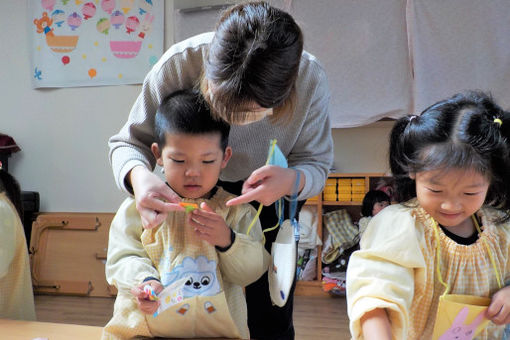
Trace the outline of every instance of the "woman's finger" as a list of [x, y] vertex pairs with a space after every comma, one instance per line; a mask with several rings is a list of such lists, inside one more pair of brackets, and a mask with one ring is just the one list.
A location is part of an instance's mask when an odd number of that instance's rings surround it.
[[143, 208], [145, 209], [139, 209], [140, 214], [141, 216], [142, 224], [145, 229], [151, 229], [161, 224], [166, 218], [168, 214], [166, 212], [164, 213], [160, 213], [156, 211], [149, 209]]

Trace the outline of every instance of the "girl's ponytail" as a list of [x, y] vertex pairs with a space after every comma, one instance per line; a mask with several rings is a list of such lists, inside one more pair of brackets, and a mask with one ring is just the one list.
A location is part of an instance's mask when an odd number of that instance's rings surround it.
[[494, 123], [499, 125], [499, 129], [502, 136], [506, 139], [506, 143], [508, 147], [509, 151], [510, 149], [510, 112], [508, 111], [502, 111], [500, 116], [496, 117], [495, 116]]
[[6, 171], [0, 168], [0, 192], [6, 192], [7, 197], [8, 197], [15, 207], [21, 220], [23, 220], [23, 212], [21, 196], [21, 192], [19, 184], [15, 178]]
[[415, 186], [414, 181], [409, 176], [409, 153], [411, 152], [409, 143], [406, 143], [407, 138], [413, 125], [418, 118], [419, 117], [413, 115], [400, 118], [396, 122], [390, 134], [389, 163], [392, 174], [395, 179], [395, 184], [396, 188], [395, 193], [395, 199], [400, 202], [408, 200], [415, 197]]

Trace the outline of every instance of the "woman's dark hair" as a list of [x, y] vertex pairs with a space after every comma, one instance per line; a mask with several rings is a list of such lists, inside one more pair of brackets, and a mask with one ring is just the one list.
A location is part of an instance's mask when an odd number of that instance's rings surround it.
[[365, 195], [363, 199], [362, 206], [361, 214], [366, 217], [371, 216], [372, 216], [372, 212], [373, 210], [374, 204], [381, 202], [386, 202], [390, 203], [390, 197], [384, 192], [380, 190], [369, 190]]
[[0, 192], [5, 192], [7, 196], [12, 203], [16, 209], [20, 219], [23, 219], [23, 212], [21, 196], [21, 192], [19, 184], [15, 178], [5, 170], [0, 169]]
[[497, 207], [507, 213], [501, 221], [507, 220], [510, 216], [510, 162], [509, 158], [510, 140], [510, 114], [499, 107], [489, 95], [479, 91], [467, 91], [441, 101], [427, 108], [418, 116], [407, 116], [398, 120], [391, 131], [390, 140], [390, 167], [396, 182], [396, 199], [401, 202], [416, 196], [415, 182], [408, 174], [439, 169], [446, 170], [451, 168], [472, 169], [485, 176], [491, 183], [484, 203]]
[[190, 89], [188, 90], [181, 90], [173, 92], [162, 101], [156, 113], [154, 129], [155, 129], [156, 142], [161, 149], [166, 145], [166, 133], [202, 134], [215, 133], [220, 134], [220, 141], [222, 150], [225, 151], [228, 144], [228, 140], [230, 129], [229, 124], [222, 120], [213, 117], [208, 105], [203, 99], [199, 91]]
[[222, 15], [217, 25], [214, 37], [210, 45], [204, 68], [204, 75], [201, 86], [202, 91], [207, 88], [207, 81], [211, 81], [214, 86], [214, 98], [207, 98], [215, 112], [227, 121], [233, 123], [241, 121], [247, 118], [241, 113], [247, 111], [247, 105], [253, 102], [264, 108], [276, 108], [271, 119], [276, 119], [285, 111], [292, 110], [295, 98], [295, 83], [298, 73], [301, 56], [303, 49], [303, 36], [299, 27], [289, 14], [264, 2], [251, 2], [233, 6], [226, 10]]

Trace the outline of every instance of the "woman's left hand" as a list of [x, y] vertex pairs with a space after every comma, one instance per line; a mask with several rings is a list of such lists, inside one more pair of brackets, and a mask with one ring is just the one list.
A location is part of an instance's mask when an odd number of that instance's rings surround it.
[[187, 217], [189, 225], [193, 227], [199, 238], [205, 240], [210, 244], [221, 248], [225, 248], [231, 245], [231, 232], [224, 219], [213, 211], [204, 201], [200, 206], [200, 209], [196, 209], [189, 213]]
[[491, 320], [494, 324], [499, 325], [510, 324], [510, 286], [501, 289], [493, 295], [491, 303], [486, 313], [486, 317]]
[[[285, 195], [291, 195], [296, 177], [296, 170], [272, 165], [266, 165], [254, 171], [243, 184], [242, 195], [227, 201], [226, 205], [231, 206], [246, 203], [253, 201], [257, 201], [266, 206], [270, 205]], [[304, 176], [301, 175], [300, 183], [298, 191], [302, 190], [304, 183]]]

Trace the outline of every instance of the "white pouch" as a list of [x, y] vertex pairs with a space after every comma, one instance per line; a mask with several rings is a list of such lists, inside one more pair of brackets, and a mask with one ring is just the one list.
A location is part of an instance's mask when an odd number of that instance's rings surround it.
[[272, 259], [268, 273], [268, 277], [270, 296], [273, 303], [278, 306], [281, 307], [285, 305], [289, 295], [296, 273], [297, 249], [293, 226], [289, 220], [285, 220], [282, 224], [276, 238], [275, 242], [273, 242], [271, 252]]

